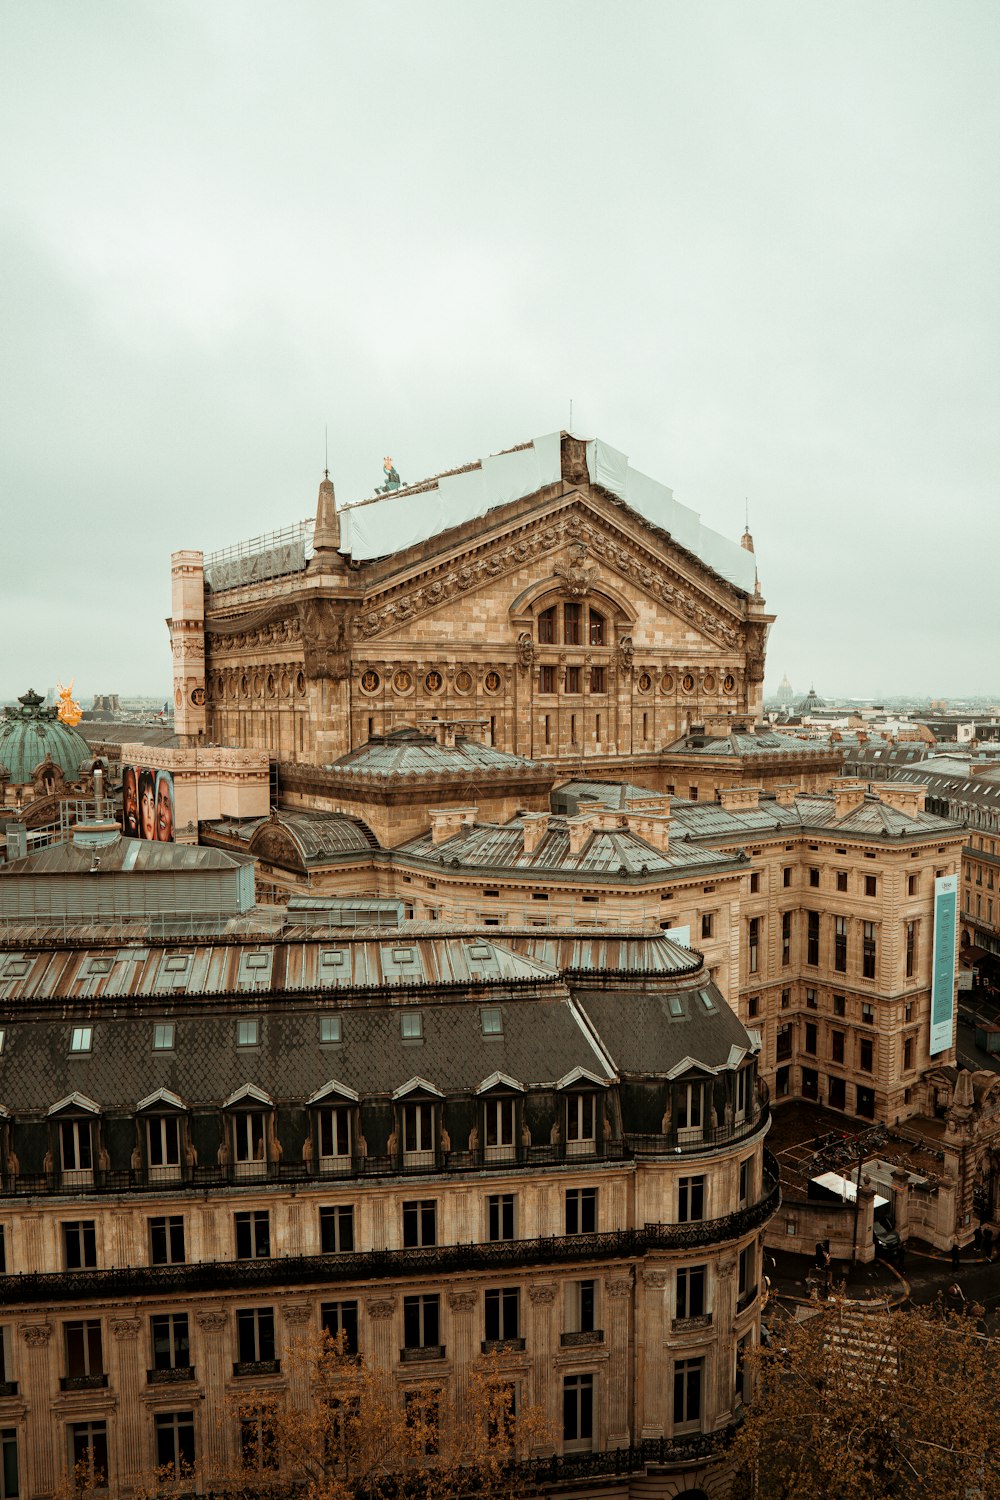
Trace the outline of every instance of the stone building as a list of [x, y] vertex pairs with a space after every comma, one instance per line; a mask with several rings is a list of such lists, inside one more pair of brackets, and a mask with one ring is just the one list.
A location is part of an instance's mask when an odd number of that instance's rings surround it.
[[770, 1115], [753, 1039], [709, 981], [699, 958], [660, 936], [507, 931], [502, 944], [474, 928], [349, 935], [288, 927], [270, 936], [167, 943], [136, 928], [131, 942], [17, 940], [0, 947], [0, 1431], [9, 1494], [51, 1495], [67, 1463], [81, 1459], [104, 1471], [113, 1497], [191, 1458], [199, 1489], [213, 1467], [237, 1460], [245, 1434], [225, 1403], [250, 1389], [305, 1405], [309, 1379], [289, 1358], [290, 1345], [310, 1329], [338, 1331], [389, 1379], [402, 1404], [412, 1386], [457, 1389], [482, 1350], [498, 1350], [519, 1402], [541, 1403], [551, 1422], [551, 1483], [566, 1496], [721, 1493], [718, 1462], [744, 1400], [742, 1354], [759, 1336], [762, 1232], [779, 1204], [775, 1165], [763, 1145]]
[[182, 745], [206, 742], [264, 750], [282, 766], [324, 767], [375, 737], [434, 718], [481, 720], [495, 749], [567, 766], [585, 759], [610, 771], [624, 772], [711, 715], [761, 715], [765, 641], [770, 620], [757, 591], [753, 552], [712, 532], [664, 486], [630, 468], [624, 454], [562, 433], [539, 439], [456, 471], [338, 510], [329, 478], [321, 483], [315, 521], [208, 557], [191, 550], [173, 555], [172, 640], [176, 728]]

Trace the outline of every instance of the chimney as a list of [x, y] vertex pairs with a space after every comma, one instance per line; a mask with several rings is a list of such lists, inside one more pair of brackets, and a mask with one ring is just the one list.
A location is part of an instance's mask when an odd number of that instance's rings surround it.
[[838, 820], [863, 803], [867, 790], [867, 783], [864, 779], [855, 777], [841, 777], [833, 780], [832, 785], [835, 804], [835, 816]]
[[669, 834], [670, 816], [669, 811], [654, 813], [630, 813], [629, 824], [632, 832], [660, 852], [667, 852], [669, 847]]
[[579, 814], [574, 817], [567, 819], [570, 845], [570, 853], [574, 855], [581, 853], [589, 841], [594, 830], [595, 820], [591, 814]]
[[533, 854], [548, 832], [550, 815], [546, 812], [521, 813], [523, 826], [524, 854]]
[[733, 785], [728, 787], [721, 788], [719, 793], [720, 803], [724, 810], [735, 812], [750, 810], [756, 810], [759, 806], [759, 802], [762, 790], [760, 786]]
[[883, 803], [907, 815], [913, 816], [925, 810], [927, 789], [926, 785], [904, 782], [884, 782], [879, 785], [878, 792]]
[[794, 783], [780, 784], [774, 790], [775, 800], [780, 807], [793, 807], [801, 787]]
[[436, 845], [450, 839], [464, 828], [475, 825], [477, 807], [467, 807], [465, 808], [444, 808], [428, 809], [431, 831], [432, 843]]

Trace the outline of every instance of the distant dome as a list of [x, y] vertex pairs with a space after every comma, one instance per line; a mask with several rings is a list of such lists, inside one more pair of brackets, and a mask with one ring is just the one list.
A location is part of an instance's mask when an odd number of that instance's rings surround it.
[[44, 707], [42, 698], [32, 690], [17, 700], [20, 707], [5, 707], [0, 723], [0, 766], [8, 772], [10, 785], [30, 785], [34, 773], [49, 754], [53, 763], [60, 768], [67, 783], [77, 783], [80, 779], [82, 762], [93, 760], [93, 752], [81, 733], [59, 720], [57, 707]]
[[825, 709], [828, 705], [816, 694], [814, 686], [810, 686], [809, 692], [806, 697], [797, 705], [797, 712], [801, 715], [807, 715], [816, 710]]

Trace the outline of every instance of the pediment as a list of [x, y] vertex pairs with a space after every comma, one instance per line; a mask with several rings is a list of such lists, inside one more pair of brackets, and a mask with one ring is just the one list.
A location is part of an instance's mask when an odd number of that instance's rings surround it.
[[[438, 551], [431, 566], [414, 571], [415, 558], [400, 553], [378, 593], [370, 593], [353, 620], [354, 635], [365, 641], [406, 629], [413, 620], [449, 606], [453, 600], [488, 588], [498, 580], [532, 566], [541, 578], [514, 601], [526, 614], [546, 586], [581, 598], [604, 593], [626, 619], [635, 617], [627, 597], [640, 591], [702, 635], [712, 646], [740, 650], [746, 613], [746, 596], [657, 529], [616, 501], [613, 505], [591, 488], [551, 503], [549, 510], [497, 535], [497, 516], [483, 517], [463, 528], [460, 544], [443, 561]], [[394, 582], [401, 573], [406, 582]]]
[[60, 1114], [70, 1114], [77, 1115], [82, 1113], [98, 1116], [102, 1113], [100, 1104], [75, 1091], [51, 1106], [47, 1112], [48, 1116], [56, 1116]]
[[224, 1100], [223, 1107], [227, 1109], [241, 1106], [250, 1107], [259, 1105], [269, 1108], [274, 1108], [274, 1101], [267, 1093], [258, 1086], [251, 1083], [246, 1083]]

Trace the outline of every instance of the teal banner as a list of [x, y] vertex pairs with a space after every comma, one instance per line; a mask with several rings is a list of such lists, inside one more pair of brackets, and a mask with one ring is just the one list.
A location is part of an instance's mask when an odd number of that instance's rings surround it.
[[952, 1045], [954, 1026], [958, 876], [937, 877], [935, 881], [933, 956], [930, 1037], [929, 1054], [934, 1056], [949, 1049]]

